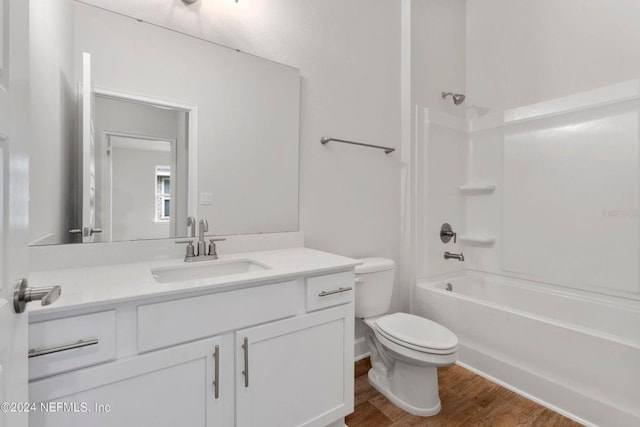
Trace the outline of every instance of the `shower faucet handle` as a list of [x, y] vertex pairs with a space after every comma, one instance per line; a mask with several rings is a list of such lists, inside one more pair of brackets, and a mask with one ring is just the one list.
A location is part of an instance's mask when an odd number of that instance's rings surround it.
[[440, 238], [443, 243], [449, 243], [451, 240], [452, 237], [455, 243], [457, 243], [457, 233], [453, 231], [453, 230], [450, 224], [446, 223], [445, 223], [441, 226], [440, 233]]
[[466, 97], [464, 94], [451, 92], [444, 92], [444, 90], [441, 94], [442, 99], [446, 99], [447, 97], [451, 96], [454, 104], [456, 106], [460, 105], [465, 101]]

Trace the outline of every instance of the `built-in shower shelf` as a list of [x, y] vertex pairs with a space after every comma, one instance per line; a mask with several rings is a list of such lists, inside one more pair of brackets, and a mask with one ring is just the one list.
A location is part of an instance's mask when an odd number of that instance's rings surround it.
[[490, 246], [494, 244], [496, 240], [496, 236], [487, 234], [468, 234], [464, 235], [457, 236], [461, 243], [465, 244], [481, 246]]
[[496, 189], [496, 184], [492, 183], [470, 183], [466, 184], [460, 185], [459, 189], [461, 193], [468, 194], [488, 194], [493, 193]]

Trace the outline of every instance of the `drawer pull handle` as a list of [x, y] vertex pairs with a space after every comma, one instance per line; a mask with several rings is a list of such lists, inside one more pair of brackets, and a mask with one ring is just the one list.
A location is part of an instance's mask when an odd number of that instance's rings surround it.
[[214, 384], [214, 393], [215, 399], [219, 399], [219, 385], [220, 381], [219, 376], [219, 360], [220, 352], [219, 347], [217, 344], [215, 347], [215, 352], [214, 350], [213, 357], [215, 358], [214, 367], [214, 377], [215, 375]]
[[324, 291], [318, 294], [319, 297], [323, 297], [332, 295], [340, 293], [347, 292], [352, 290], [352, 287], [339, 287], [341, 288], [335, 290], [329, 291]]
[[90, 340], [79, 340], [78, 342], [44, 349], [33, 349], [29, 350], [28, 354], [28, 358], [37, 357], [69, 350], [91, 346], [99, 343], [99, 339], [92, 339]]
[[244, 351], [244, 369], [241, 373], [245, 376], [244, 377], [245, 388], [249, 387], [249, 357], [248, 338], [244, 336], [244, 339], [242, 347]]

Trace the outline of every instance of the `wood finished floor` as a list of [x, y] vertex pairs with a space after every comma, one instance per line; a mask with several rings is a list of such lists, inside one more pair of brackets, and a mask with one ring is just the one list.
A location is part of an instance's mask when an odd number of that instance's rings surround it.
[[467, 370], [456, 365], [438, 369], [439, 386], [442, 409], [438, 415], [425, 418], [411, 415], [395, 406], [369, 384], [367, 374], [371, 366], [368, 358], [355, 363], [355, 412], [346, 418], [346, 422], [349, 427], [439, 427], [470, 426], [503, 427], [524, 426], [547, 427], [565, 427], [582, 426], [577, 423]]

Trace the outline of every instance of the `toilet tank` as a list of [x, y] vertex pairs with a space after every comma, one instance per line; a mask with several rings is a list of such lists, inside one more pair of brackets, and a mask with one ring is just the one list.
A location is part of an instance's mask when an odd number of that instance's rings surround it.
[[355, 289], [355, 316], [358, 318], [367, 318], [384, 314], [388, 312], [390, 307], [393, 289], [395, 272], [395, 262], [389, 259], [376, 257], [362, 259], [363, 264], [355, 267], [356, 278]]

